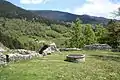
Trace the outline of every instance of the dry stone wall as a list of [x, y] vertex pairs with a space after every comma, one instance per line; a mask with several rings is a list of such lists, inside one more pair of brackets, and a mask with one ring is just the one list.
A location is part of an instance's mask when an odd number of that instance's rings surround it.
[[110, 50], [111, 48], [112, 47], [107, 44], [93, 44], [91, 45], [86, 45], [85, 44], [84, 49], [91, 50]]
[[10, 54], [5, 55], [1, 53], [0, 54], [0, 65], [4, 65], [9, 62], [14, 62], [22, 60], [29, 60], [35, 57], [39, 57], [43, 56], [35, 51], [26, 50], [22, 49], [17, 49], [19, 50], [12, 50], [11, 49]]

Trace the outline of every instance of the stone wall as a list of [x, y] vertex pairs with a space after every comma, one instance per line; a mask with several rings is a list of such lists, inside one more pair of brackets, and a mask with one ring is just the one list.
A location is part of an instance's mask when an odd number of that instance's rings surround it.
[[84, 49], [89, 50], [110, 50], [111, 48], [112, 47], [107, 44], [93, 44], [91, 45], [86, 45], [85, 44]]
[[80, 51], [82, 49], [78, 48], [59, 48], [60, 51]]
[[16, 50], [12, 50], [11, 49], [10, 54], [5, 55], [1, 53], [0, 54], [0, 65], [3, 65], [9, 62], [14, 62], [22, 60], [29, 60], [35, 57], [39, 57], [43, 56], [38, 53], [34, 51], [26, 50], [22, 49], [18, 49]]
[[1, 53], [0, 54], [0, 65], [2, 65], [2, 66], [6, 64], [6, 56]]

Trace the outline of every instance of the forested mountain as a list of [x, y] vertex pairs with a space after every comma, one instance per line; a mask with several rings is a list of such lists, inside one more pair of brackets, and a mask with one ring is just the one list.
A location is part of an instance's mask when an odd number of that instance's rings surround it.
[[15, 18], [23, 19], [28, 20], [32, 20], [41, 22], [49, 24], [53, 23], [57, 23], [62, 24], [65, 22], [71, 22], [76, 20], [76, 18], [80, 18], [83, 22], [84, 23], [96, 24], [100, 24], [100, 23], [104, 24], [108, 23], [109, 20], [105, 18], [101, 17], [98, 17], [86, 15], [77, 15], [65, 12], [56, 11], [48, 10], [33, 10], [35, 11], [27, 10], [23, 9], [9, 2], [4, 0], [0, 0], [0, 17]]
[[28, 19], [37, 18], [37, 17], [40, 18], [38, 16], [28, 11], [16, 6], [13, 4], [9, 2], [4, 0], [0, 0], [0, 16], [3, 17], [16, 18], [21, 18], [26, 19], [24, 18]]
[[104, 18], [102, 17], [98, 17], [86, 15], [78, 15], [65, 12], [56, 11], [48, 10], [32, 10], [33, 13], [37, 13], [36, 14], [48, 19], [52, 20], [63, 21], [67, 22], [71, 22], [76, 20], [76, 18], [80, 18], [83, 22], [83, 23], [87, 24], [85, 23], [96, 24], [101, 24], [99, 23], [103, 24], [107, 24], [109, 20], [109, 19]]
[[0, 0], [0, 17], [11, 18], [15, 18], [27, 20], [32, 21], [38, 21], [42, 23], [50, 24], [51, 23], [56, 23], [54, 21], [50, 20], [47, 19], [42, 17], [39, 15], [37, 15], [27, 10], [21, 8], [9, 2], [4, 0]]

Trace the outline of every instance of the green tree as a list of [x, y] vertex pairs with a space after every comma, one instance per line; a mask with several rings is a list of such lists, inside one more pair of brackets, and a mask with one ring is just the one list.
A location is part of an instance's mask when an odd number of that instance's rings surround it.
[[108, 23], [107, 28], [109, 33], [108, 34], [108, 44], [112, 46], [113, 48], [117, 48], [120, 44], [120, 22], [117, 22], [112, 20]]
[[77, 47], [78, 48], [83, 47], [84, 44], [84, 40], [83, 29], [81, 22], [79, 19], [76, 19], [76, 22], [72, 24], [73, 28], [72, 29], [70, 43], [70, 47]]
[[85, 26], [84, 32], [85, 40], [85, 44], [88, 44], [86, 45], [91, 44], [92, 44], [96, 42], [96, 37], [94, 32], [92, 28], [92, 25], [88, 24], [86, 25]]
[[120, 8], [118, 8], [118, 10], [112, 13], [117, 17], [120, 16]]
[[95, 29], [95, 33], [96, 37], [98, 43], [107, 43], [106, 40], [106, 38], [108, 33], [107, 29], [103, 27], [103, 26], [99, 24], [100, 25], [96, 25]]

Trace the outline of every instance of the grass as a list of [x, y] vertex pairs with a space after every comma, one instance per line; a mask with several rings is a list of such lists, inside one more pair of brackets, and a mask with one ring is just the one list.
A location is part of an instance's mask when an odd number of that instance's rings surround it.
[[[60, 54], [53, 54], [43, 58], [39, 58], [31, 60], [26, 61], [22, 61], [14, 63], [9, 64], [7, 67], [1, 68], [0, 69], [0, 80], [120, 80], [120, 53], [115, 53], [108, 51], [73, 51], [71, 52], [63, 52]], [[85, 53], [86, 55], [86, 62], [84, 63], [73, 63], [64, 61], [66, 55], [70, 54], [71, 53]]]

